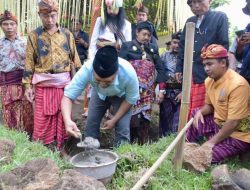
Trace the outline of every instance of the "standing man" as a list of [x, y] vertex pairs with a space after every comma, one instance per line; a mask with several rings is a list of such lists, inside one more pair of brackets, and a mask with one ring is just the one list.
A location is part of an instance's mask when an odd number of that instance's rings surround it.
[[81, 61], [82, 66], [85, 60], [86, 60], [88, 56], [89, 38], [88, 34], [82, 30], [83, 21], [81, 20], [75, 20], [75, 22], [73, 24], [74, 30], [74, 34], [75, 40], [77, 51]]
[[233, 70], [229, 69], [228, 52], [222, 45], [213, 44], [202, 50], [201, 58], [203, 59], [204, 67], [208, 77], [205, 81], [206, 93], [205, 104], [201, 109], [197, 109], [192, 114], [194, 117], [193, 127], [192, 125], [187, 132], [187, 142], [196, 142], [202, 137], [206, 137], [207, 141], [202, 145], [206, 145], [212, 148], [212, 163], [219, 163], [225, 159], [235, 156], [241, 153], [246, 153], [250, 148], [250, 133], [249, 116], [250, 90], [248, 82], [241, 76]]
[[[136, 35], [136, 31], [137, 25], [138, 23], [148, 21], [148, 17], [149, 11], [147, 7], [143, 5], [137, 10], [136, 19], [136, 23], [132, 24], [132, 40], [135, 40], [137, 36]], [[150, 23], [151, 27], [152, 27], [152, 31], [153, 31], [151, 36], [150, 43], [152, 43], [156, 46], [158, 47], [157, 43], [158, 37], [154, 27], [152, 23]]]
[[24, 93], [24, 89], [22, 85], [22, 81], [25, 59], [26, 40], [23, 38], [17, 35], [17, 18], [10, 12], [7, 10], [2, 14], [0, 16], [0, 25], [5, 35], [0, 41], [0, 93], [4, 124], [9, 128], [16, 129], [22, 131], [26, 131], [31, 136], [33, 129], [33, 115], [32, 104], [25, 98]]
[[105, 130], [115, 128], [115, 135], [114, 146], [116, 147], [124, 143], [130, 142], [130, 130], [131, 108], [133, 104], [135, 104], [139, 97], [139, 86], [136, 73], [131, 64], [123, 59], [119, 58], [116, 49], [112, 46], [106, 46], [99, 49], [96, 54], [94, 60], [87, 61], [78, 72], [77, 72], [72, 81], [65, 89], [61, 105], [62, 109], [63, 117], [67, 132], [71, 135], [78, 138], [81, 134], [75, 123], [71, 120], [72, 100], [75, 100], [87, 86], [87, 84], [91, 84], [92, 88], [92, 95], [90, 100], [85, 135], [85, 137], [90, 137], [98, 139], [100, 134], [100, 123], [107, 110], [112, 104], [113, 118], [105, 122], [102, 128]]
[[159, 119], [160, 119], [159, 123], [160, 127], [160, 136], [166, 136], [171, 134], [172, 133], [176, 133], [178, 128], [179, 113], [181, 96], [181, 90], [177, 88], [181, 86], [180, 82], [179, 84], [178, 84], [174, 77], [176, 68], [177, 58], [181, 33], [177, 31], [177, 33], [172, 34], [172, 38], [170, 42], [170, 51], [165, 52], [161, 57], [162, 62], [164, 63], [165, 73], [169, 78], [169, 79], [166, 84], [166, 91], [164, 100], [160, 105], [160, 114]]
[[[191, 96], [189, 111], [190, 114], [194, 108], [199, 108], [204, 105], [205, 95], [205, 90], [204, 81], [207, 76], [204, 69], [200, 56], [202, 47], [207, 44], [207, 45], [215, 43], [224, 46], [227, 50], [229, 46], [228, 31], [228, 21], [227, 17], [224, 13], [210, 10], [210, 5], [213, 0], [188, 0], [187, 2], [195, 16], [189, 18], [186, 22], [192, 22], [196, 24], [195, 31], [194, 42], [193, 65], [192, 73]], [[176, 78], [178, 82], [181, 82], [183, 69], [184, 60], [185, 38], [186, 28], [185, 26], [180, 40], [178, 57], [176, 71]]]
[[34, 127], [33, 140], [41, 142], [46, 145], [56, 145], [56, 147], [64, 153], [62, 148], [64, 140], [67, 138], [60, 107], [60, 103], [63, 96], [64, 87], [70, 82], [71, 78], [70, 74], [71, 68], [71, 64], [75, 64], [75, 68], [80, 68], [81, 64], [77, 52], [73, 35], [67, 30], [59, 26], [57, 22], [58, 18], [58, 4], [56, 0], [41, 0], [38, 5], [39, 7], [39, 15], [43, 25], [30, 33], [28, 37], [27, 51], [26, 55], [25, 70], [23, 79], [23, 83], [26, 89], [25, 94], [30, 102], [35, 102], [34, 123]]
[[136, 39], [132, 41], [123, 43], [118, 56], [128, 61], [134, 68], [136, 72], [139, 81], [140, 93], [140, 98], [133, 107], [132, 111], [132, 115], [130, 127], [131, 131], [131, 140], [141, 145], [147, 142], [149, 138], [149, 133], [150, 123], [152, 115], [152, 105], [155, 100], [155, 82], [159, 83], [160, 89], [157, 98], [159, 102], [163, 101], [164, 97], [164, 83], [166, 79], [163, 65], [158, 52], [158, 48], [153, 44], [149, 43], [152, 34], [152, 30], [151, 23], [145, 21], [137, 24], [136, 35]]

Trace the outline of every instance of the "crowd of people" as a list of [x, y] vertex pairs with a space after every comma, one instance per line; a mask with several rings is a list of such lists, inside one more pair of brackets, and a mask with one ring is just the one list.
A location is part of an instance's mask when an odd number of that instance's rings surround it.
[[[181, 98], [182, 76], [184, 64], [185, 42], [186, 28], [171, 35], [171, 40], [166, 43], [167, 51], [160, 55], [157, 43], [158, 38], [154, 26], [148, 19], [149, 9], [143, 5], [136, 11], [136, 23], [132, 24], [127, 20], [122, 1], [114, 0], [104, 0], [103, 14], [97, 18], [91, 37], [82, 29], [83, 20], [75, 18], [72, 23], [72, 31], [61, 27], [58, 22], [58, 4], [56, 0], [41, 0], [38, 4], [39, 15], [42, 25], [29, 33], [27, 39], [17, 34], [18, 19], [8, 10], [0, 15], [0, 25], [5, 35], [0, 41], [0, 92], [4, 125], [9, 128], [27, 132], [33, 141], [39, 141], [49, 147], [54, 147], [65, 155], [64, 144], [70, 135], [78, 139], [83, 134], [72, 119], [72, 103], [88, 88], [90, 98], [87, 119], [84, 135], [96, 139], [100, 139], [100, 124], [107, 111], [113, 115], [103, 123], [102, 130], [115, 130], [115, 138], [112, 146], [117, 147], [125, 143], [135, 142], [142, 144], [148, 141], [149, 131], [152, 115], [152, 106], [156, 101], [159, 105], [159, 136], [164, 137], [177, 132]], [[185, 21], [195, 23], [193, 62], [189, 116], [194, 118], [193, 124], [187, 133], [187, 142], [204, 141], [203, 145], [209, 146], [213, 148], [212, 163], [219, 163], [226, 158], [235, 156], [240, 154], [244, 157], [250, 149], [250, 122], [249, 118], [250, 98], [249, 88], [250, 74], [250, 29], [248, 25], [241, 35], [237, 37], [233, 46], [234, 52], [230, 51], [242, 65], [239, 73], [233, 70], [228, 58], [229, 39], [228, 34], [229, 26], [226, 14], [210, 9], [211, 0], [188, 0], [187, 3], [194, 15]], [[248, 2], [244, 11], [250, 6]], [[156, 84], [159, 89], [156, 94]], [[243, 12], [250, 15], [250, 11]], [[74, 75], [73, 69], [77, 71]]]

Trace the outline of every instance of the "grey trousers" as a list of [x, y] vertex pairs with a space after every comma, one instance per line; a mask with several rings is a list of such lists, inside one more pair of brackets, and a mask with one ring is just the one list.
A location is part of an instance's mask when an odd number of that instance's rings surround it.
[[[85, 135], [87, 137], [92, 137], [98, 139], [100, 135], [100, 123], [108, 108], [112, 105], [112, 114], [116, 113], [120, 107], [121, 103], [124, 101], [125, 97], [119, 97], [115, 96], [111, 97], [107, 97], [105, 101], [100, 99], [95, 89], [92, 89], [92, 92], [89, 104], [87, 122], [86, 126]], [[131, 108], [127, 113], [125, 113], [121, 119], [116, 123], [115, 130], [115, 135], [114, 144], [113, 142], [114, 147], [117, 147], [122, 144], [131, 142], [130, 141], [130, 122], [132, 114]]]

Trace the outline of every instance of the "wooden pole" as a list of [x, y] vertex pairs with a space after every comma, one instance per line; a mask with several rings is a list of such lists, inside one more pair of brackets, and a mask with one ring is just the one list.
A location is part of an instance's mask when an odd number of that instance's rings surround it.
[[167, 157], [168, 155], [174, 148], [179, 141], [184, 135], [185, 133], [191, 125], [193, 121], [193, 118], [191, 118], [187, 124], [185, 126], [179, 133], [177, 136], [167, 148], [163, 153], [151, 167], [142, 177], [135, 185], [131, 190], [139, 190], [148, 180]]
[[[180, 114], [179, 121], [178, 132], [180, 132], [185, 124], [188, 120], [188, 113], [189, 109], [190, 97], [191, 81], [192, 75], [193, 55], [194, 39], [195, 23], [190, 22], [186, 24], [186, 30], [185, 45], [184, 64], [183, 77], [182, 92], [182, 96]], [[183, 157], [183, 151], [185, 139], [185, 137], [182, 137], [176, 148], [176, 150], [174, 162], [174, 166], [177, 171], [180, 171], [182, 167]]]

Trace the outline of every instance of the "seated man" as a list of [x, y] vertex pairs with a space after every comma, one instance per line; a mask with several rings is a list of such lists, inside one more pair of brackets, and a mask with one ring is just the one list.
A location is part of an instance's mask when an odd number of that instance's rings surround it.
[[201, 55], [206, 73], [207, 73], [208, 77], [205, 81], [206, 92], [205, 105], [199, 110], [195, 110], [196, 113], [193, 113], [194, 118], [193, 125], [187, 132], [187, 141], [192, 142], [197, 142], [200, 138], [205, 136], [208, 140], [202, 145], [206, 145], [212, 148], [212, 163], [219, 163], [226, 158], [235, 156], [241, 153], [247, 152], [250, 148], [250, 144], [249, 103], [249, 86], [247, 81], [241, 76], [227, 67], [229, 66], [228, 59], [228, 53], [224, 46], [213, 44], [203, 49]]
[[91, 137], [97, 139], [99, 138], [100, 130], [100, 123], [108, 108], [112, 105], [113, 116], [112, 119], [106, 121], [103, 126], [103, 129], [110, 129], [115, 128], [115, 139], [114, 146], [116, 147], [123, 143], [130, 142], [130, 131], [131, 107], [139, 98], [139, 86], [136, 73], [132, 66], [125, 59], [118, 58], [118, 54], [115, 48], [111, 46], [106, 46], [99, 49], [96, 54], [94, 60], [87, 61], [76, 74], [69, 85], [65, 88], [64, 95], [61, 104], [63, 117], [67, 133], [77, 138], [81, 136], [80, 132], [75, 123], [71, 120], [72, 100], [75, 100], [87, 86], [87, 84], [91, 84], [92, 88], [92, 95], [90, 100], [85, 135], [87, 137]]

